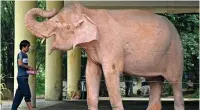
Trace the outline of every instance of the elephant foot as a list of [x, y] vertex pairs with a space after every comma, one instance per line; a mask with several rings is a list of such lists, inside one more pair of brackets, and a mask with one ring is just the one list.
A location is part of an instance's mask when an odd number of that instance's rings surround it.
[[112, 105], [112, 110], [124, 110], [123, 105]]
[[119, 107], [112, 107], [112, 110], [125, 110], [123, 108]]
[[180, 105], [182, 106], [175, 106], [175, 109], [173, 110], [185, 110], [184, 107], [184, 105]]
[[161, 110], [162, 107], [160, 103], [155, 103], [157, 104], [150, 104], [147, 109], [148, 110]]
[[94, 107], [92, 107], [88, 106], [88, 110], [98, 110], [98, 108]]

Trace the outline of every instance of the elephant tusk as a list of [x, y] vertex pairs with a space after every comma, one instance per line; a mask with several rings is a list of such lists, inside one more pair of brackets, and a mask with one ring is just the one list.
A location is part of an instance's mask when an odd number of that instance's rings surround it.
[[49, 53], [48, 55], [52, 55], [50, 54], [55, 50], [52, 48]]
[[54, 51], [52, 50], [51, 50], [48, 55], [52, 55], [50, 54]]
[[43, 38], [41, 42], [42, 45], [43, 43], [44, 42], [46, 38]]

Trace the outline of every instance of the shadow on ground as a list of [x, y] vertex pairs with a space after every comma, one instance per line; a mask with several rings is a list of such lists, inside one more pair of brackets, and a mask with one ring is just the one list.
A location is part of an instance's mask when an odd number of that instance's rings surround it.
[[[87, 105], [86, 101], [62, 101], [64, 102], [55, 105], [40, 109], [41, 110], [89, 110], [87, 109]], [[124, 109], [127, 110], [146, 110], [148, 103], [147, 101], [123, 101]], [[199, 101], [187, 101], [189, 102], [185, 102], [185, 110], [199, 110]], [[99, 110], [112, 110], [110, 106], [110, 102], [108, 101], [100, 101], [99, 104]], [[173, 105], [174, 107], [174, 102], [169, 102], [165, 101], [167, 102], [162, 102], [162, 110], [174, 110]]]

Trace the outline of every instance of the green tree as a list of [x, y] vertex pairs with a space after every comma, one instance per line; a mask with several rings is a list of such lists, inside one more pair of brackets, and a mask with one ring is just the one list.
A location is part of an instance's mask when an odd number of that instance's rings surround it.
[[4, 76], [4, 81], [6, 85], [11, 91], [13, 94], [13, 88], [14, 82], [12, 78], [14, 75], [14, 56], [14, 1], [1, 1], [1, 75]]

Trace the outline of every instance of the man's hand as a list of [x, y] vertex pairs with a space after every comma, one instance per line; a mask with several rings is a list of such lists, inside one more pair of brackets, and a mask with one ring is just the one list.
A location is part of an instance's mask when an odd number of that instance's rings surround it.
[[33, 69], [35, 68], [29, 66], [28, 69], [29, 70], [35, 71], [37, 69]]

